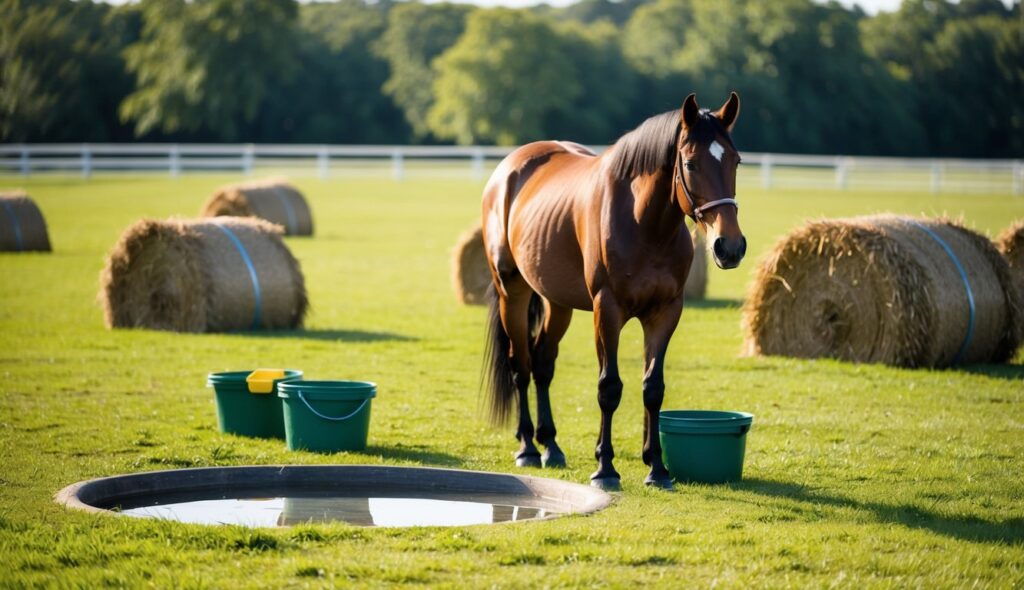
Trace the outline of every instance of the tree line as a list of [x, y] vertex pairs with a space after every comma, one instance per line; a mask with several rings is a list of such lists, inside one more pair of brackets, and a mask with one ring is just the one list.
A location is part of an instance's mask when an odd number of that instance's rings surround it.
[[717, 107], [732, 89], [740, 93], [744, 107], [734, 136], [741, 149], [768, 152], [977, 157], [1024, 157], [1024, 21], [1019, 0], [1009, 9], [999, 0], [904, 0], [898, 11], [871, 16], [836, 4], [801, 0], [582, 0], [565, 8], [485, 9], [469, 5], [357, 0], [304, 4], [289, 0], [150, 0], [117, 6], [83, 0], [0, 0], [0, 141], [9, 142], [197, 141], [204, 142], [518, 144], [546, 137], [605, 145], [649, 116], [678, 107], [688, 92], [697, 92], [703, 106]]

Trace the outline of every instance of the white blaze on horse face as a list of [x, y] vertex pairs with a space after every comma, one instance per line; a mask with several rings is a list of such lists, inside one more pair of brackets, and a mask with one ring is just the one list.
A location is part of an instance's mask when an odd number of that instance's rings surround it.
[[711, 154], [717, 161], [721, 162], [724, 151], [724, 147], [716, 140], [710, 144], [709, 150]]
[[719, 233], [715, 227], [709, 224], [704, 225], [705, 231], [705, 243], [706, 251], [713, 256], [713, 245], [715, 241], [719, 236]]

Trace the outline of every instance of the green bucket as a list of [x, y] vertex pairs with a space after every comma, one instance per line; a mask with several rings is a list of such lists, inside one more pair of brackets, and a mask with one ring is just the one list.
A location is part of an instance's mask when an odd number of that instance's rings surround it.
[[273, 380], [273, 389], [267, 393], [251, 393], [247, 379], [254, 371], [239, 371], [212, 373], [208, 374], [207, 387], [214, 388], [220, 432], [252, 437], [285, 439], [285, 431], [282, 414], [281, 402], [275, 394], [277, 386], [281, 383], [301, 378], [303, 372], [296, 370], [285, 370], [283, 378]]
[[297, 381], [282, 384], [278, 389], [278, 395], [282, 400], [287, 447], [291, 450], [304, 450], [320, 452], [358, 451], [366, 448], [371, 412], [371, 399], [376, 396], [376, 383], [353, 381]]
[[753, 414], [741, 412], [685, 410], [660, 411], [659, 432], [665, 463], [673, 479], [679, 482], [719, 483], [741, 480], [745, 451], [746, 435], [752, 425]]

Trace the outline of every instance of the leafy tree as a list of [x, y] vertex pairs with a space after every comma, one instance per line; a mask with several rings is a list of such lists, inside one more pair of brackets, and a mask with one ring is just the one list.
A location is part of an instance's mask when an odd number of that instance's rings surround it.
[[573, 79], [578, 83], [581, 91], [561, 108], [554, 109], [545, 119], [546, 137], [596, 144], [606, 144], [612, 142], [623, 132], [635, 126], [640, 120], [635, 116], [633, 107], [637, 96], [637, 76], [622, 53], [618, 30], [607, 20], [588, 26], [578, 23], [570, 22], [557, 29], [563, 52], [571, 62]]
[[130, 90], [130, 79], [126, 74], [119, 54], [122, 48], [136, 33], [132, 7], [113, 8], [108, 5], [66, 0], [1, 0], [0, 5], [0, 139], [7, 141], [104, 141], [123, 137], [123, 131], [115, 120], [116, 105]]
[[0, 28], [3, 42], [0, 46], [0, 132], [6, 140], [23, 141], [31, 137], [34, 131], [47, 131], [57, 120], [56, 106], [61, 97], [58, 84], [62, 81], [77, 82], [80, 74], [76, 64], [66, 58], [71, 52], [72, 41], [67, 20], [62, 18], [56, 6], [42, 7], [28, 7], [18, 0], [5, 0], [0, 7]]
[[992, 15], [949, 21], [928, 47], [927, 68], [920, 81], [923, 90], [920, 105], [920, 116], [934, 124], [928, 125], [930, 142], [941, 154], [975, 157], [1020, 157], [1024, 152], [1024, 47], [1020, 30], [1009, 20]]
[[923, 147], [923, 131], [914, 120], [911, 101], [905, 97], [882, 64], [866, 55], [860, 42], [858, 25], [854, 14], [836, 5], [817, 5], [805, 0], [786, 0], [769, 4], [753, 3], [748, 5], [749, 23], [755, 46], [762, 49], [765, 68], [773, 76], [763, 84], [774, 96], [777, 115], [770, 120], [779, 133], [775, 144], [797, 151], [813, 153], [880, 154], [913, 154]]
[[67, 133], [59, 140], [68, 141], [81, 140], [98, 142], [111, 141], [130, 141], [133, 137], [133, 129], [119, 120], [118, 111], [121, 103], [133, 90], [133, 78], [127, 71], [123, 53], [125, 48], [139, 39], [142, 26], [142, 15], [137, 5], [130, 4], [114, 7], [106, 4], [80, 0], [73, 2], [69, 17], [78, 36], [75, 45], [76, 60], [82, 65], [81, 86], [76, 89], [81, 95], [78, 101], [65, 105], [75, 123], [61, 125]]
[[555, 13], [556, 18], [566, 18], [588, 24], [596, 23], [600, 21], [607, 21], [618, 27], [623, 26], [637, 9], [651, 1], [649, 0], [579, 0]]
[[817, 0], [581, 0], [563, 9], [544, 5], [524, 10], [480, 10], [462, 5], [363, 0], [295, 4], [295, 0], [148, 0], [116, 7], [91, 0], [0, 0], [0, 141], [116, 141], [139, 137], [196, 141], [339, 142], [379, 143], [434, 141], [520, 143], [542, 137], [606, 144], [648, 115], [677, 106], [684, 95], [696, 90], [705, 106], [712, 106], [734, 88], [744, 97], [743, 121], [736, 138], [745, 150], [995, 157], [1024, 156], [1024, 33], [1020, 2], [1008, 9], [1001, 0], [904, 0], [897, 11], [868, 17], [863, 11]]
[[430, 67], [433, 60], [454, 44], [464, 32], [466, 16], [472, 11], [472, 6], [460, 4], [430, 4], [409, 3], [397, 6], [388, 14], [388, 26], [379, 42], [378, 49], [390, 66], [390, 75], [383, 89], [403, 111], [406, 119], [418, 139], [430, 134], [426, 116], [434, 102], [433, 86], [436, 72]]
[[289, 45], [298, 8], [293, 0], [142, 0], [144, 26], [141, 39], [125, 51], [129, 70], [137, 76], [136, 90], [120, 105], [123, 119], [133, 121], [139, 135], [155, 130], [167, 133], [204, 130], [217, 140], [238, 140], [247, 124], [254, 120], [264, 99], [293, 72], [294, 57]]
[[632, 66], [641, 73], [658, 78], [664, 78], [677, 71], [681, 53], [685, 47], [687, 32], [693, 27], [692, 0], [661, 0], [640, 7], [633, 13], [623, 30], [623, 41], [624, 51]]
[[907, 80], [920, 77], [926, 60], [927, 47], [944, 25], [945, 21], [954, 16], [955, 10], [954, 6], [944, 0], [904, 0], [897, 11], [889, 13], [882, 12], [872, 18], [863, 20], [860, 25], [864, 45], [867, 52], [885, 63], [893, 75], [902, 80]]
[[[953, 6], [959, 18], [970, 18], [982, 16], [993, 16], [1003, 18], [1012, 16], [1012, 10], [1008, 9], [1001, 0], [961, 0]], [[1017, 5], [1019, 8], [1019, 1]]]
[[302, 74], [283, 80], [271, 90], [258, 118], [257, 127], [252, 134], [254, 140], [343, 143], [401, 143], [409, 140], [410, 131], [393, 102], [381, 92], [388, 75], [387, 63], [371, 50], [384, 31], [390, 4], [383, 2], [370, 5], [360, 0], [343, 0], [339, 2], [305, 5], [300, 8], [299, 24], [290, 44], [295, 51], [296, 71]]
[[808, 0], [779, 0], [769, 3], [746, 0], [725, 0], [714, 3], [662, 0], [638, 10], [626, 28], [626, 46], [633, 64], [655, 80], [655, 85], [672, 88], [656, 94], [682, 96], [691, 91], [712, 104], [736, 89], [744, 99], [743, 124], [737, 127], [737, 139], [745, 148], [754, 150], [832, 153], [910, 152], [921, 147], [922, 132], [910, 116], [910, 102], [900, 94], [898, 84], [878, 61], [867, 56], [860, 43], [857, 15], [834, 4], [820, 5]]
[[544, 138], [545, 122], [551, 114], [567, 108], [582, 92], [581, 84], [575, 78], [573, 65], [566, 53], [563, 42], [549, 22], [527, 11], [500, 8], [475, 11], [469, 16], [465, 33], [456, 44], [435, 61], [438, 76], [434, 85], [436, 100], [428, 115], [428, 124], [437, 137], [453, 139], [460, 144], [487, 142], [509, 145]]
[[869, 54], [884, 63], [889, 72], [902, 82], [905, 94], [913, 101], [913, 110], [906, 116], [920, 123], [926, 136], [926, 149], [919, 150], [918, 154], [935, 156], [1020, 157], [1024, 152], [1024, 113], [1020, 98], [1024, 92], [1024, 53], [1019, 15], [1010, 12], [997, 0], [966, 0], [957, 4], [942, 0], [904, 0], [898, 11], [864, 20], [861, 25], [865, 47]]
[[989, 15], [1012, 19], [1000, 0], [963, 0], [957, 4], [944, 0], [904, 0], [897, 11], [887, 13], [883, 12], [860, 22], [864, 47], [868, 54], [882, 61], [899, 80], [922, 79], [928, 70], [930, 46], [948, 22], [955, 19]]

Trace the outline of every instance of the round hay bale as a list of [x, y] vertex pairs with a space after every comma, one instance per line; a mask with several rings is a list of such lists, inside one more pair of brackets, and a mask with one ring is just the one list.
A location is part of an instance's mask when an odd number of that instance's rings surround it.
[[694, 256], [688, 277], [684, 287], [684, 301], [703, 300], [706, 295], [708, 276], [708, 260], [706, 239], [704, 233], [695, 228], [691, 233], [694, 246]]
[[485, 304], [487, 291], [491, 284], [492, 280], [488, 266], [481, 227], [477, 225], [460, 235], [454, 248], [451, 260], [451, 278], [453, 289], [459, 302], [464, 304], [479, 305]]
[[199, 220], [140, 220], [125, 231], [111, 252], [100, 277], [101, 287], [99, 297], [104, 310], [106, 325], [111, 328], [129, 328], [140, 327], [185, 332], [210, 332], [261, 329], [293, 329], [301, 326], [308, 305], [301, 268], [281, 239], [279, 226], [252, 218], [219, 217]]
[[1021, 338], [1018, 319], [1022, 315], [1021, 297], [1011, 282], [1007, 265], [988, 239], [954, 222], [883, 215], [848, 219], [812, 221], [780, 240], [759, 267], [742, 314], [746, 353], [810, 358], [821, 357], [912, 367], [938, 367], [961, 363], [1005, 361], [1013, 354]]
[[997, 248], [1008, 263], [1013, 279], [1019, 292], [1024, 296], [1024, 220], [1018, 220], [999, 235], [995, 240]]
[[51, 246], [44, 217], [37, 206], [26, 193], [18, 191], [0, 193], [0, 251], [14, 252], [33, 251], [51, 251]]
[[285, 229], [285, 235], [296, 236], [311, 236], [313, 232], [313, 223], [310, 209], [302, 194], [285, 179], [279, 178], [271, 178], [258, 181], [229, 185], [219, 188], [205, 203], [200, 213], [200, 217], [235, 216], [255, 216], [280, 225]]

